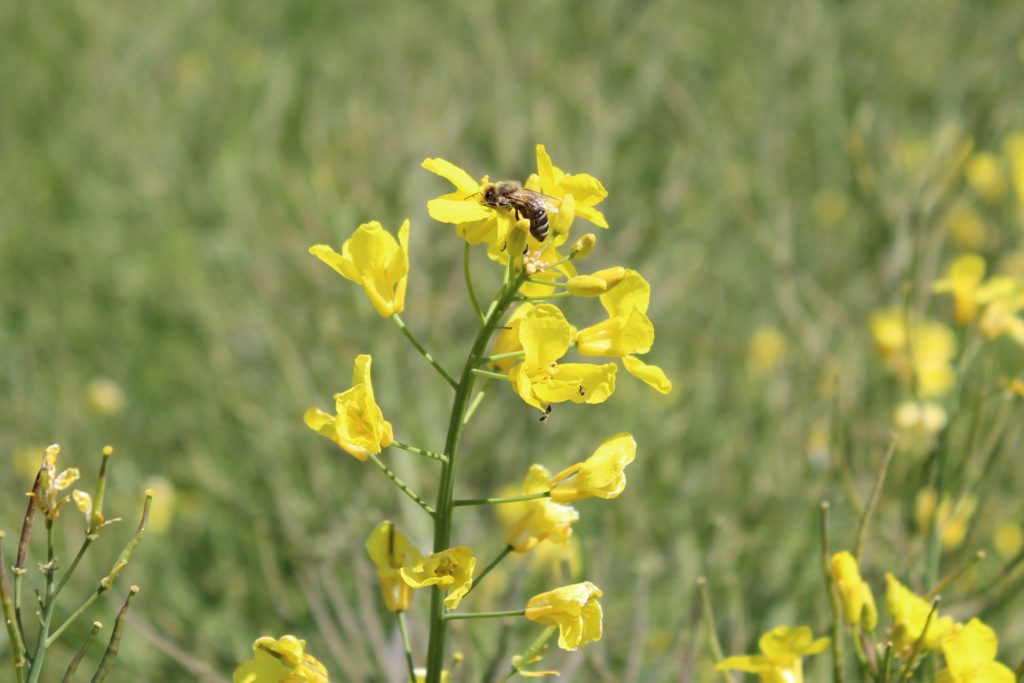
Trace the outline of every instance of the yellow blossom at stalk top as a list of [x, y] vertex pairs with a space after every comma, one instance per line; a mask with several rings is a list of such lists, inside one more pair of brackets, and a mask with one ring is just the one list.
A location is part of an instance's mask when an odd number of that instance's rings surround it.
[[570, 347], [574, 330], [557, 307], [550, 304], [540, 304], [527, 311], [519, 322], [519, 341], [524, 352], [523, 360], [511, 368], [508, 374], [515, 390], [525, 402], [543, 411], [549, 408], [551, 404], [567, 401], [592, 404], [604, 402], [614, 391], [616, 367], [614, 363], [599, 365], [584, 363], [558, 363]]
[[964, 626], [959, 627], [942, 641], [942, 647], [947, 667], [938, 673], [934, 683], [1015, 683], [1017, 677], [1009, 668], [995, 660], [998, 644], [995, 632], [978, 619], [974, 618]]
[[558, 502], [570, 502], [591, 497], [610, 499], [618, 497], [626, 487], [625, 467], [634, 460], [636, 452], [636, 441], [630, 433], [619, 433], [603, 442], [592, 455], [583, 462], [575, 464], [551, 478], [551, 500]]
[[[891, 573], [886, 573], [887, 584], [886, 603], [893, 624], [891, 638], [898, 651], [911, 647], [921, 637], [932, 608], [930, 603], [907, 588]], [[950, 632], [954, 625], [953, 619], [948, 616], [940, 616], [936, 609], [922, 641], [923, 648], [937, 651], [943, 638]]]
[[759, 643], [760, 655], [749, 655], [728, 657], [716, 664], [716, 671], [736, 670], [757, 674], [761, 683], [803, 683], [802, 657], [821, 653], [828, 646], [829, 637], [814, 639], [811, 629], [805, 625], [795, 628], [779, 626], [761, 636]]
[[566, 216], [570, 211], [567, 207], [567, 197], [571, 197], [571, 212], [597, 226], [607, 228], [608, 224], [603, 214], [594, 207], [609, 195], [600, 181], [590, 174], [568, 174], [553, 164], [543, 144], [537, 144], [536, 149], [539, 188], [535, 188], [544, 194], [562, 201], [555, 227], [558, 232], [568, 231], [569, 226], [564, 221], [572, 221], [572, 215]]
[[845, 617], [847, 622], [852, 625], [859, 625], [868, 630], [874, 630], [877, 625], [878, 617], [877, 609], [870, 587], [861, 577], [856, 560], [849, 552], [843, 551], [833, 555], [831, 562], [831, 578], [841, 598]]
[[405, 583], [413, 588], [423, 588], [429, 586], [435, 586], [448, 593], [444, 600], [444, 605], [450, 609], [455, 609], [471, 587], [476, 560], [470, 548], [463, 546], [448, 549], [414, 561], [400, 569], [400, 574]]
[[978, 195], [988, 202], [994, 204], [999, 203], [1005, 197], [1007, 184], [999, 158], [994, 154], [987, 152], [979, 152], [972, 155], [965, 165], [964, 171], [967, 182]]
[[[565, 543], [571, 536], [572, 526], [579, 518], [579, 513], [572, 506], [556, 503], [551, 498], [546, 497], [537, 499], [501, 505], [501, 513], [509, 523], [505, 538], [506, 544], [518, 553], [525, 553], [541, 541], [549, 540], [553, 543]], [[521, 494], [526, 495], [550, 491], [550, 473], [542, 465], [534, 464], [530, 468], [523, 484]]]
[[371, 454], [376, 454], [391, 444], [393, 437], [392, 425], [384, 419], [381, 410], [375, 401], [371, 379], [372, 356], [365, 354], [356, 356], [353, 373], [353, 386], [344, 392], [335, 395], [336, 415], [331, 415], [316, 408], [311, 408], [303, 415], [307, 426], [324, 436], [361, 461], [366, 461]]
[[914, 380], [919, 398], [926, 399], [943, 395], [953, 387], [955, 376], [952, 360], [956, 352], [956, 338], [952, 330], [942, 324], [931, 321], [915, 321], [908, 326], [906, 313], [899, 309], [887, 309], [873, 314], [870, 319], [870, 328], [877, 353], [889, 369], [906, 381]]
[[322, 663], [305, 651], [306, 641], [298, 639], [290, 635], [286, 635], [281, 638], [262, 637], [256, 640], [253, 646], [254, 658], [243, 663], [233, 672], [233, 683], [329, 683], [328, 672]]
[[414, 589], [403, 581], [400, 571], [403, 566], [412, 566], [422, 560], [422, 556], [403, 534], [397, 530], [390, 521], [383, 521], [375, 527], [366, 543], [366, 549], [376, 568], [382, 594], [386, 608], [392, 612], [400, 612], [408, 610]]
[[409, 270], [408, 249], [409, 221], [405, 220], [399, 230], [397, 242], [376, 220], [360, 225], [351, 238], [344, 243], [340, 254], [327, 245], [315, 245], [308, 250], [347, 279], [361, 285], [379, 315], [386, 317], [403, 312]]
[[431, 200], [427, 204], [428, 213], [434, 219], [443, 223], [455, 224], [456, 233], [470, 244], [485, 243], [495, 245], [503, 245], [515, 221], [514, 213], [482, 204], [484, 189], [490, 184], [487, 176], [477, 182], [466, 171], [443, 159], [429, 158], [422, 161], [422, 167], [450, 181], [455, 187], [454, 191]]
[[58, 473], [56, 468], [56, 464], [60, 451], [60, 445], [52, 444], [45, 449], [39, 473], [39, 481], [38, 492], [30, 492], [40, 510], [48, 520], [52, 520], [59, 516], [60, 509], [69, 499], [68, 495], [60, 495], [79, 479], [80, 474], [78, 468], [69, 468]]
[[663, 394], [670, 393], [672, 384], [660, 367], [646, 364], [634, 355], [649, 352], [654, 340], [654, 325], [646, 315], [650, 299], [650, 285], [636, 270], [626, 269], [624, 277], [614, 288], [599, 297], [608, 315], [606, 320], [581, 330], [576, 335], [577, 347], [581, 355], [620, 358], [627, 371]]
[[588, 581], [558, 588], [532, 597], [528, 602], [525, 614], [526, 618], [537, 623], [560, 628], [558, 646], [565, 650], [574, 650], [581, 645], [600, 640], [602, 633], [602, 610], [598, 600], [602, 595], [601, 589]]

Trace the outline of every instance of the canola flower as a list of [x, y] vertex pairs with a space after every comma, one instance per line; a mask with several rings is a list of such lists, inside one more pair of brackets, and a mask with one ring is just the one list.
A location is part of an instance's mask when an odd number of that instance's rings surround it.
[[414, 566], [422, 560], [422, 556], [405, 535], [398, 531], [390, 521], [384, 521], [374, 528], [366, 543], [366, 550], [375, 565], [385, 606], [391, 612], [402, 612], [409, 609], [414, 588], [403, 580], [400, 569], [405, 566]]
[[924, 649], [930, 650], [939, 650], [942, 640], [954, 628], [954, 622], [951, 616], [940, 616], [937, 609], [929, 622], [929, 615], [932, 611], [932, 606], [923, 598], [909, 590], [891, 573], [886, 573], [887, 586], [886, 599], [887, 608], [892, 620], [892, 628], [890, 636], [898, 652], [907, 652], [920, 638]]
[[427, 557], [414, 560], [409, 564], [400, 568], [400, 576], [407, 585], [413, 588], [420, 588], [435, 586], [448, 593], [444, 600], [445, 606], [454, 610], [471, 588], [476, 561], [471, 549], [465, 546], [460, 546], [435, 553]]
[[[34, 492], [29, 493], [44, 516], [51, 522], [59, 516], [61, 507], [68, 502], [71, 495], [60, 495], [73, 485], [81, 476], [77, 468], [69, 468], [58, 473], [56, 465], [60, 452], [60, 446], [55, 443], [46, 448], [39, 473], [39, 484], [38, 493]], [[91, 502], [89, 507], [91, 515]]]
[[[579, 518], [579, 512], [571, 506], [554, 502], [553, 497], [525, 501], [511, 505], [503, 506], [503, 513], [507, 507], [509, 514], [519, 513], [508, 526], [505, 537], [506, 544], [518, 553], [528, 552], [539, 543], [546, 540], [559, 544], [567, 542], [572, 534], [572, 526]], [[551, 478], [547, 468], [535, 463], [530, 468], [522, 487], [522, 495], [537, 494], [551, 490]]]
[[1006, 194], [1007, 186], [1006, 179], [999, 156], [989, 152], [977, 152], [968, 159], [964, 167], [965, 178], [970, 188], [989, 204], [997, 204], [1003, 200]]
[[982, 305], [1004, 299], [1018, 287], [1012, 278], [1005, 276], [996, 276], [985, 282], [986, 266], [984, 259], [977, 254], [969, 253], [956, 258], [950, 265], [946, 276], [934, 282], [931, 290], [936, 293], [949, 293], [953, 296], [955, 321], [959, 324], [966, 325], [974, 322]]
[[762, 683], [804, 683], [802, 658], [823, 652], [830, 642], [828, 637], [814, 639], [811, 629], [807, 626], [791, 627], [779, 626], [762, 635], [759, 641], [760, 655], [746, 655], [729, 657], [715, 664], [718, 671], [736, 670], [756, 674]]
[[393, 442], [393, 426], [383, 418], [383, 413], [375, 401], [371, 377], [372, 357], [362, 353], [355, 359], [352, 387], [344, 392], [335, 395], [336, 415], [331, 415], [316, 408], [310, 408], [305, 414], [304, 419], [307, 426], [335, 443], [349, 454], [361, 461], [366, 461], [370, 455], [379, 453]]
[[627, 433], [620, 433], [604, 441], [591, 456], [583, 462], [573, 465], [552, 477], [549, 482], [551, 486], [551, 500], [557, 503], [571, 502], [593, 497], [608, 499], [616, 498], [624, 491], [626, 484], [624, 468], [634, 460], [636, 453], [636, 442], [632, 435]]
[[233, 683], [329, 683], [327, 668], [312, 655], [306, 652], [306, 641], [290, 635], [286, 635], [278, 639], [267, 637], [258, 638], [253, 645], [253, 658], [243, 663], [234, 670], [232, 678]]
[[360, 225], [352, 236], [344, 243], [340, 254], [327, 245], [319, 244], [310, 248], [309, 252], [317, 257], [347, 279], [361, 285], [379, 315], [389, 317], [404, 310], [409, 264], [408, 256], [410, 223], [406, 219], [398, 230], [398, 241], [378, 222], [373, 221]]
[[938, 673], [934, 683], [1015, 683], [1017, 678], [1013, 671], [995, 659], [998, 647], [997, 637], [993, 630], [975, 617], [963, 626], [959, 626], [942, 641], [941, 645], [947, 666]]
[[905, 381], [913, 381], [919, 398], [926, 399], [943, 396], [954, 386], [956, 375], [952, 362], [957, 348], [955, 335], [948, 327], [933, 321], [908, 322], [906, 312], [899, 309], [887, 309], [871, 315], [870, 326], [877, 353], [889, 369]]
[[484, 191], [489, 184], [489, 179], [485, 175], [478, 183], [464, 170], [446, 160], [438, 158], [427, 158], [422, 164], [423, 168], [444, 178], [454, 185], [454, 191], [431, 200], [427, 204], [428, 213], [434, 220], [455, 225], [456, 233], [472, 245], [484, 243], [495, 245], [503, 245], [515, 221], [511, 213], [483, 204], [481, 200]]
[[619, 358], [628, 372], [661, 393], [668, 394], [673, 386], [662, 369], [644, 362], [636, 356], [646, 353], [651, 349], [654, 339], [654, 325], [646, 315], [650, 300], [650, 285], [636, 270], [626, 269], [624, 276], [610, 291], [600, 295], [600, 301], [609, 317], [604, 321], [580, 330], [575, 337], [577, 348], [581, 355]]
[[878, 622], [878, 614], [873, 595], [869, 586], [861, 577], [857, 561], [848, 551], [842, 551], [833, 555], [830, 566], [832, 580], [841, 598], [845, 618], [848, 624], [860, 626], [869, 631], [873, 631], [876, 627]]
[[588, 581], [565, 586], [533, 596], [528, 602], [525, 614], [526, 618], [537, 623], [550, 626], [557, 626], [559, 630], [558, 644], [560, 648], [571, 651], [577, 649], [580, 645], [600, 640], [602, 633], [602, 609], [598, 600], [603, 594], [599, 587]]

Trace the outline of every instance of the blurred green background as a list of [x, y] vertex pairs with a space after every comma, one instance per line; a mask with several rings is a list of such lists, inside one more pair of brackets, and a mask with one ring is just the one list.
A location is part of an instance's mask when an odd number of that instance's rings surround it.
[[[540, 141], [566, 171], [594, 173], [611, 193], [603, 207], [611, 224], [586, 268], [620, 264], [639, 269], [652, 284], [657, 343], [649, 357], [672, 376], [676, 391], [664, 398], [623, 374], [616, 395], [602, 407], [559, 407], [546, 425], [511, 392], [492, 391], [467, 434], [458, 492], [484, 496], [521, 479], [532, 461], [561, 470], [616, 431], [632, 431], [641, 446], [622, 499], [579, 503], [580, 574], [605, 589], [605, 639], [572, 655], [550, 654], [566, 681], [711, 681], [694, 579], [707, 575], [726, 653], [750, 652], [757, 635], [773, 625], [807, 623], [820, 633], [830, 624], [819, 565], [818, 503], [833, 501], [833, 547], [847, 547], [891, 434], [902, 387], [874, 358], [867, 320], [875, 309], [904, 305], [949, 322], [949, 302], [927, 296], [927, 287], [965, 247], [980, 251], [996, 267], [1021, 274], [1019, 197], [986, 204], [960, 178], [966, 145], [1000, 155], [1005, 135], [1024, 126], [1024, 9], [1014, 0], [707, 2], [199, 2], [15, 2], [0, 3], [0, 449], [1, 528], [16, 535], [35, 458], [55, 440], [91, 487], [104, 443], [116, 446], [107, 510], [126, 521], [105, 531], [69, 590], [82, 599], [132, 533], [144, 486], [158, 489], [154, 525], [114, 593], [118, 601], [130, 581], [142, 585], [113, 681], [226, 680], [258, 635], [291, 632], [307, 639], [338, 681], [385, 681], [401, 675], [401, 649], [362, 546], [373, 524], [388, 515], [425, 551], [431, 529], [378, 473], [343, 454], [302, 425], [302, 412], [348, 386], [353, 355], [372, 351], [377, 397], [401, 440], [440, 449], [450, 394], [388, 321], [377, 317], [361, 292], [306, 253], [313, 242], [341, 243], [361, 221], [412, 219], [412, 269], [405, 321], [448, 367], [461, 363], [475, 331], [461, 280], [461, 239], [426, 216], [425, 201], [449, 188], [418, 165], [427, 156], [445, 157], [479, 176], [524, 178]], [[978, 595], [1014, 552], [1013, 523], [1022, 520], [1021, 403], [978, 401], [1024, 365], [1022, 349], [1003, 339], [985, 346], [962, 383], [964, 401], [946, 400], [952, 424], [930, 455], [898, 454], [874, 523], [864, 569], [881, 603], [886, 570], [922, 591], [927, 541], [915, 517], [916, 497], [944, 453], [947, 489], [979, 500], [962, 541], [942, 556], [943, 575], [984, 548], [990, 557], [946, 592], [946, 603], [961, 618], [979, 614], [998, 631], [1005, 656], [1024, 648], [1020, 572]], [[467, 654], [458, 680], [479, 680], [530, 641], [536, 630], [525, 623], [456, 626], [451, 646]], [[506, 609], [569, 578], [559, 563], [509, 564], [470, 600], [476, 609]], [[489, 557], [500, 549], [493, 512], [464, 508], [456, 520], [456, 538]], [[399, 473], [432, 499], [436, 468], [403, 452], [384, 453]], [[749, 359], [752, 334], [777, 330], [783, 349], [764, 368]], [[66, 558], [82, 534], [77, 511], [67, 510], [61, 535]], [[416, 652], [425, 650], [426, 594], [411, 614]], [[597, 321], [596, 305], [568, 308], [577, 325]], [[484, 291], [496, 278], [481, 252], [474, 264]], [[102, 603], [92, 617], [111, 623], [115, 606]], [[981, 454], [968, 431], [993, 443]], [[65, 641], [78, 647], [85, 624]]]

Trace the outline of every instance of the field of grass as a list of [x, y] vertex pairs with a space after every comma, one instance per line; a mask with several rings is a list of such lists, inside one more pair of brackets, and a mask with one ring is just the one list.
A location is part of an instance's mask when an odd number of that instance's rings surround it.
[[[413, 222], [406, 322], [446, 366], [462, 363], [476, 329], [462, 282], [462, 240], [426, 215], [425, 202], [450, 188], [418, 165], [427, 156], [443, 156], [478, 176], [523, 178], [534, 169], [534, 144], [543, 143], [561, 167], [598, 176], [610, 193], [603, 207], [611, 225], [586, 267], [633, 266], [650, 281], [657, 341], [648, 359], [666, 369], [676, 388], [663, 397], [621, 373], [619, 389], [602, 407], [559, 406], [545, 424], [510, 391], [492, 391], [467, 431], [458, 486], [464, 496], [485, 496], [521, 479], [532, 461], [557, 470], [590, 454], [598, 439], [625, 429], [640, 447], [622, 498], [579, 503], [579, 564], [507, 561], [467, 603], [472, 609], [501, 609], [557, 584], [588, 578], [604, 589], [605, 638], [571, 655], [555, 650], [544, 659], [569, 681], [714, 681], [695, 579], [706, 575], [724, 651], [752, 653], [758, 635], [773, 626], [807, 624], [822, 635], [832, 624], [821, 571], [819, 504], [832, 503], [832, 548], [848, 548], [892, 437], [894, 409], [913, 392], [875, 353], [868, 319], [886, 307], [953, 325], [949, 297], [929, 294], [930, 285], [965, 251], [981, 253], [992, 270], [1024, 278], [1024, 158], [1014, 191], [1004, 141], [1024, 124], [1024, 9], [1014, 0], [699, 2], [605, 0], [567, 3], [83, 2], [0, 2], [0, 467], [1, 528], [16, 537], [35, 460], [54, 441], [92, 483], [103, 444], [115, 445], [107, 509], [127, 519], [106, 531], [68, 589], [70, 605], [88, 595], [133, 530], [143, 487], [157, 490], [153, 524], [110, 602], [73, 629], [53, 660], [66, 662], [95, 617], [110, 623], [127, 584], [142, 586], [111, 681], [225, 681], [259, 634], [300, 634], [339, 681], [399, 681], [404, 667], [400, 640], [382, 606], [363, 543], [377, 521], [390, 516], [426, 549], [432, 528], [377, 472], [342, 453], [302, 425], [302, 412], [348, 386], [353, 355], [373, 352], [377, 398], [404, 441], [441, 449], [448, 412], [448, 389], [363, 294], [306, 253], [312, 243], [341, 244], [362, 221]], [[943, 592], [943, 607], [962, 620], [979, 615], [999, 633], [1001, 659], [1014, 668], [1024, 657], [1024, 566], [987, 588], [1013, 562], [1024, 509], [1024, 403], [1003, 388], [1024, 370], [1024, 348], [1006, 336], [989, 342], [971, 326], [955, 328], [957, 382], [939, 399], [950, 421], [930, 444], [899, 445], [870, 528], [862, 568], [881, 605], [889, 570], [919, 592], [984, 549], [988, 556]], [[515, 621], [457, 624], [449, 641], [466, 656], [456, 681], [478, 681], [530, 641], [537, 627]], [[976, 503], [941, 557], [919, 507], [928, 487]], [[981, 150], [996, 154], [1008, 184], [1001, 200], [987, 201], [964, 180], [965, 161]], [[493, 512], [469, 507], [457, 517], [455, 536], [488, 557], [500, 549]], [[385, 454], [400, 476], [422, 491], [434, 491], [436, 468], [405, 453]], [[426, 649], [426, 590], [410, 615], [415, 651]], [[491, 290], [500, 275], [480, 253], [473, 265], [482, 289]], [[64, 557], [80, 543], [78, 519], [59, 528]], [[809, 680], [827, 680], [828, 657], [808, 660]], [[751, 356], [751, 339], [761, 330], [761, 362]]]

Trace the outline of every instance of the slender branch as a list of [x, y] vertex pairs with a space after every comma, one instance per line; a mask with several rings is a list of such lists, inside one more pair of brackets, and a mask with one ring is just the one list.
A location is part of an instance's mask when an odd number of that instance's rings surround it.
[[[696, 581], [701, 602], [702, 618], [708, 640], [709, 648], [716, 663], [724, 659], [724, 654], [718, 637], [707, 579], [701, 575]], [[718, 672], [725, 683], [735, 683], [730, 672], [722, 670]]]
[[513, 658], [513, 662], [510, 671], [501, 679], [499, 683], [505, 683], [520, 673], [520, 665], [531, 662], [544, 648], [548, 640], [557, 632], [558, 628], [553, 626], [549, 626], [543, 630], [539, 636], [517, 658]]
[[380, 459], [376, 454], [372, 454], [369, 459], [407, 496], [416, 503], [430, 515], [434, 516], [435, 510], [422, 498], [396, 476]]
[[476, 499], [457, 499], [452, 501], [453, 507], [477, 505], [494, 505], [528, 501], [543, 498], [550, 497], [550, 491], [549, 491], [510, 497], [500, 497]]
[[527, 278], [526, 281], [532, 284], [543, 285], [541, 286], [559, 287], [563, 288], [567, 285], [565, 282], [553, 281], [541, 280], [533, 278]]
[[493, 372], [476, 368], [471, 369], [473, 375], [486, 378], [508, 381], [509, 377], [506, 375], [501, 373]]
[[885, 643], [885, 649], [879, 673], [879, 683], [889, 683], [891, 672], [894, 646], [892, 642], [890, 641]]
[[905, 665], [899, 677], [902, 680], [909, 680], [913, 677], [917, 656], [922, 647], [933, 619], [937, 612], [937, 608], [941, 598], [937, 596], [932, 601], [931, 608], [926, 619], [924, 626], [919, 636], [912, 645], [911, 651], [907, 656]]
[[950, 572], [931, 588], [925, 596], [925, 600], [931, 600], [937, 596], [956, 580], [986, 557], [986, 553], [980, 549], [971, 560]]
[[472, 282], [470, 263], [470, 254], [471, 246], [468, 242], [464, 245], [463, 266], [463, 270], [465, 282], [470, 301], [475, 312], [481, 324], [485, 324], [485, 317], [477, 298]]
[[22, 634], [17, 625], [11, 591], [6, 572], [6, 566], [2, 546], [2, 541], [6, 535], [0, 530], [0, 599], [2, 606], [5, 624], [11, 645], [13, 663], [18, 683], [23, 683], [27, 663], [26, 656], [26, 649]]
[[477, 587], [480, 582], [514, 549], [511, 545], [506, 545], [502, 550], [480, 573], [474, 580], [467, 593], [467, 594]]
[[392, 319], [406, 337], [431, 366], [435, 368], [445, 381], [453, 388], [457, 389], [458, 385], [454, 379], [445, 371], [425, 348], [420, 343], [406, 326], [397, 313], [391, 316]]
[[488, 612], [480, 612], [449, 614], [443, 615], [444, 621], [463, 620], [488, 619], [493, 618], [500, 618], [525, 615], [526, 610], [525, 609]]
[[[516, 297], [517, 301], [527, 302], [538, 301], [547, 301], [549, 300], [566, 298], [574, 296], [571, 292], [566, 291], [562, 292], [559, 292], [547, 295], [529, 296], [520, 295]], [[548, 285], [552, 283], [544, 283]]]
[[114, 625], [108, 646], [90, 683], [103, 683], [119, 651], [121, 638], [127, 614], [131, 600], [139, 591], [138, 586], [132, 585], [125, 601], [119, 612]]
[[502, 360], [514, 358], [520, 358], [525, 356], [525, 350], [519, 350], [496, 354], [482, 358], [480, 362], [482, 365], [485, 364]]
[[94, 535], [87, 535], [71, 564], [65, 572], [61, 580], [58, 584], [55, 591], [55, 596], [60, 594], [66, 584], [74, 572], [85, 553], [93, 541], [97, 537]]
[[92, 623], [92, 627], [85, 641], [70, 661], [65, 673], [62, 679], [62, 683], [72, 683], [74, 675], [98, 632], [102, 627], [101, 622], [97, 621]]
[[30, 493], [27, 507], [23, 522], [15, 564], [12, 571], [14, 578], [14, 602], [17, 627], [24, 642], [25, 634], [21, 612], [21, 592], [22, 578], [27, 571], [25, 567], [36, 508], [36, 497], [39, 492], [41, 469], [37, 473]]
[[862, 553], [866, 543], [869, 524], [879, 501], [881, 492], [895, 451], [896, 441], [893, 438], [885, 455], [877, 478], [873, 487], [868, 501], [860, 518], [857, 531], [854, 557], [858, 563], [861, 561]]
[[468, 423], [486, 395], [487, 386], [490, 381], [490, 378], [485, 378], [481, 387], [467, 408], [463, 421], [463, 426], [467, 425]]
[[442, 462], [447, 462], [448, 458], [444, 455], [423, 449], [397, 441], [393, 440], [390, 445], [403, 450], [430, 459]]
[[48, 637], [49, 629], [55, 605], [53, 576], [55, 571], [55, 557], [52, 532], [53, 520], [46, 518], [46, 527], [47, 563], [42, 568], [45, 578], [45, 588], [42, 599], [42, 615], [35, 653], [32, 658], [32, 664], [28, 674], [27, 683], [36, 683], [40, 679], [47, 647], [49, 646]]
[[829, 526], [830, 506], [829, 501], [823, 501], [820, 506], [821, 512], [821, 563], [826, 590], [832, 615], [831, 644], [833, 659], [833, 678], [835, 683], [844, 683], [841, 613], [838, 597], [831, 578]]
[[395, 613], [400, 632], [408, 670], [410, 683], [416, 683], [415, 665], [412, 653], [404, 612], [400, 611]]

